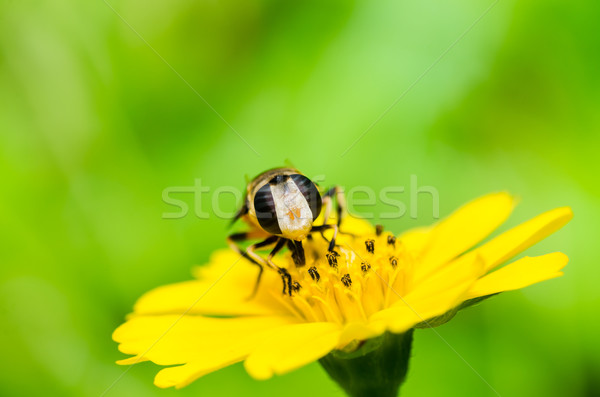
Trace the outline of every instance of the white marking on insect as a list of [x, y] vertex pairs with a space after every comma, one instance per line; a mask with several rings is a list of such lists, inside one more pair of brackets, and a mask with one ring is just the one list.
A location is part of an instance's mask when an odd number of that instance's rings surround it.
[[304, 196], [300, 191], [291, 178], [283, 183], [271, 185], [271, 190], [273, 197], [279, 226], [283, 235], [294, 240], [301, 240], [305, 238], [311, 230], [313, 221], [313, 215], [308, 203]]

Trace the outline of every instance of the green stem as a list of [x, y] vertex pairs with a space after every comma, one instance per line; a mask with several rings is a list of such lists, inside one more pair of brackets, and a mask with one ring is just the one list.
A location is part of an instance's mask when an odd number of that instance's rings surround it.
[[321, 364], [330, 376], [334, 380], [344, 389], [349, 396], [356, 397], [369, 396], [394, 397], [398, 395], [399, 388], [405, 379], [408, 369], [412, 340], [412, 329], [403, 334], [393, 334], [388, 332], [376, 339], [369, 341], [355, 352], [349, 354], [338, 351], [334, 351], [320, 360]]

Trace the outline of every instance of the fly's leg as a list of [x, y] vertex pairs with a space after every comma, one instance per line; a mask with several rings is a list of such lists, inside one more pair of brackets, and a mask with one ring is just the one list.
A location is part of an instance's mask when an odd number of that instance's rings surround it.
[[345, 198], [343, 192], [339, 186], [334, 186], [324, 193], [322, 197], [322, 202], [325, 209], [324, 212], [324, 225], [326, 225], [329, 219], [333, 205], [332, 199], [335, 195], [336, 201], [337, 222], [336, 224], [339, 228], [342, 222], [342, 218], [345, 214], [346, 208], [347, 208]]
[[[320, 232], [320, 233], [323, 238], [324, 239], [329, 242], [328, 250], [329, 252], [333, 252], [336, 245], [336, 240], [339, 229], [339, 226], [336, 224], [324, 224], [326, 225], [314, 226], [311, 230], [311, 232]], [[331, 229], [335, 230], [333, 236], [331, 240], [328, 240], [324, 235], [324, 231], [326, 230], [330, 230]]]
[[[322, 201], [324, 208], [324, 221], [322, 226], [318, 227], [313, 227], [313, 230], [320, 232], [324, 239], [328, 241], [324, 236], [323, 230], [334, 229], [334, 234], [329, 246], [329, 251], [332, 252], [335, 246], [335, 242], [339, 231], [340, 234], [353, 235], [349, 233], [342, 232], [340, 229], [343, 218], [345, 216], [347, 207], [345, 198], [342, 189], [338, 186], [334, 186], [322, 195]], [[332, 209], [334, 196], [336, 200], [336, 206], [337, 220], [335, 225], [327, 225]]]
[[[249, 299], [253, 298], [257, 292], [265, 265], [277, 271], [282, 276], [283, 286], [284, 286], [283, 293], [286, 294], [286, 287], [291, 296], [291, 278], [285, 269], [280, 268], [273, 263], [272, 258], [285, 244], [286, 240], [276, 236], [271, 236], [261, 242], [253, 244], [247, 247], [246, 250], [241, 249], [237, 243], [248, 240], [253, 236], [249, 233], [237, 233], [229, 236], [227, 240], [230, 247], [253, 264], [259, 267], [259, 271], [253, 292]], [[273, 244], [276, 244], [266, 260], [258, 255], [254, 250], [266, 247]]]
[[300, 267], [304, 266], [306, 262], [304, 249], [301, 241], [287, 240], [288, 249], [291, 251], [294, 262], [296, 267]]

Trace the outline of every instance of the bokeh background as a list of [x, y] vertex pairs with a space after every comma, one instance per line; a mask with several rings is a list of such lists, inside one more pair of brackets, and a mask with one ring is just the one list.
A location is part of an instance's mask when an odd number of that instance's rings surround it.
[[[0, 316], [0, 395], [100, 396], [125, 369], [113, 363], [122, 357], [110, 335], [142, 293], [158, 285], [189, 279], [192, 266], [204, 263], [213, 250], [224, 247], [228, 221], [215, 216], [209, 193], [199, 205], [212, 216], [201, 220], [191, 212], [181, 219], [163, 219], [163, 213], [174, 210], [161, 199], [165, 187], [192, 186], [197, 178], [213, 191], [221, 186], [244, 187], [245, 178], [289, 160], [309, 176], [324, 175], [324, 185], [384, 187], [408, 186], [402, 199], [408, 206], [410, 175], [439, 192], [442, 217], [468, 200], [491, 191], [508, 190], [522, 199], [506, 228], [557, 206], [572, 205], [576, 218], [562, 230], [527, 252], [532, 255], [561, 250], [571, 258], [564, 277], [498, 296], [461, 314], [437, 330], [502, 396], [600, 396], [600, 347], [599, 332], [600, 282], [598, 151], [600, 147], [600, 3], [594, 1], [533, 0], [529, 1], [409, 0], [307, 2], [202, 0], [149, 2], [138, 0], [56, 1], [6, 1], [0, 2]], [[342, 395], [317, 363], [265, 382], [253, 381], [239, 364], [207, 376], [180, 391], [158, 389], [151, 384], [158, 367], [145, 362], [134, 367], [107, 392], [107, 396], [270, 395], [277, 396]], [[431, 329], [416, 332], [410, 373], [401, 395], [494, 395], [482, 380]], [[418, 215], [381, 221], [396, 232], [433, 222], [430, 196], [420, 195]], [[237, 206], [232, 196], [223, 196], [217, 204], [225, 211]], [[194, 207], [194, 196], [183, 193], [177, 197]], [[398, 103], [365, 134], [361, 135], [399, 98]], [[368, 211], [385, 211], [381, 202]]]

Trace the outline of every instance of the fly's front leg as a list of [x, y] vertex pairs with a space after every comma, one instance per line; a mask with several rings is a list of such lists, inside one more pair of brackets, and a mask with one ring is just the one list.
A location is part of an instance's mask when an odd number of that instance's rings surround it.
[[324, 208], [324, 226], [329, 219], [333, 205], [332, 200], [335, 195], [336, 201], [337, 221], [336, 225], [339, 227], [342, 221], [342, 217], [345, 215], [346, 207], [346, 202], [344, 197], [343, 192], [339, 186], [334, 186], [324, 193], [322, 197], [322, 201]]
[[244, 232], [240, 233], [234, 233], [227, 237], [227, 242], [230, 248], [252, 263], [260, 267], [261, 268], [260, 272], [262, 273], [262, 267], [261, 263], [255, 260], [244, 250], [238, 245], [238, 243], [252, 239], [257, 238], [256, 233], [250, 232]]
[[[320, 232], [320, 233], [323, 238], [324, 239], [329, 242], [328, 251], [329, 252], [333, 252], [336, 244], [336, 240], [339, 229], [338, 225], [336, 224], [331, 225], [325, 224], [326, 225], [314, 226], [311, 231], [312, 232]], [[331, 240], [329, 240], [324, 236], [324, 232], [325, 230], [329, 230], [331, 229], [335, 230], [334, 231], [333, 236]]]
[[[267, 259], [267, 263], [268, 263], [270, 267], [276, 269], [282, 278], [283, 286], [283, 294], [286, 294], [286, 286], [289, 295], [291, 296], [292, 288], [292, 281], [291, 277], [285, 268], [281, 268], [277, 266], [272, 262], [272, 258], [284, 247], [286, 243], [286, 239], [280, 237], [275, 246], [269, 255]], [[257, 289], [257, 287], [254, 288]]]
[[[251, 245], [246, 248], [246, 254], [251, 257], [257, 262], [261, 263], [261, 269], [258, 276], [254, 287], [253, 292], [249, 299], [250, 299], [256, 295], [260, 282], [262, 275], [263, 265], [266, 265], [274, 269], [278, 270], [277, 266], [275, 266], [271, 259], [274, 254], [273, 251], [277, 252], [280, 248], [279, 243], [280, 238], [276, 236], [271, 236], [261, 242]], [[274, 244], [275, 242], [276, 244], [272, 252], [269, 256], [267, 260], [258, 255], [255, 250]]]
[[[325, 230], [332, 229], [334, 230], [333, 237], [329, 242], [328, 251], [333, 253], [336, 243], [337, 235], [344, 215], [346, 210], [346, 201], [342, 189], [338, 186], [334, 186], [324, 193], [322, 197], [322, 201], [324, 208], [324, 221], [322, 226], [313, 227], [312, 231], [319, 231], [324, 239], [327, 240], [323, 233]], [[336, 205], [337, 219], [336, 224], [332, 225], [327, 224], [330, 216], [333, 205], [333, 199], [334, 195], [336, 200]]]
[[[237, 243], [257, 237], [250, 232], [247, 233], [237, 233], [230, 235], [227, 239], [228, 244], [231, 248], [253, 264], [259, 267], [259, 271], [253, 292], [249, 299], [253, 298], [256, 294], [262, 275], [264, 268], [264, 264], [274, 268], [278, 271], [280, 270], [273, 263], [271, 260], [272, 256], [284, 245], [279, 242], [279, 237], [273, 236], [269, 237], [263, 241], [249, 246], [246, 250], [241, 249]], [[271, 253], [267, 261], [254, 252], [254, 250], [271, 245], [276, 242], [277, 243], [274, 249]]]
[[[291, 297], [292, 289], [292, 281], [291, 277], [285, 268], [278, 267], [271, 259], [284, 247], [287, 240], [283, 238], [275, 236], [271, 236], [263, 241], [252, 245], [248, 246], [245, 253], [255, 261], [255, 262], [260, 263], [261, 269], [257, 278], [253, 293], [250, 297], [254, 297], [258, 289], [258, 288], [262, 274], [262, 270], [265, 265], [278, 272], [282, 278], [283, 286], [283, 293], [286, 294], [286, 290]], [[275, 242], [275, 245], [268, 257], [265, 259], [258, 255], [255, 250], [274, 244]]]
[[303, 267], [306, 263], [305, 256], [305, 252], [301, 241], [289, 240], [287, 241], [288, 249], [292, 252], [292, 257], [297, 268], [298, 267]]
[[285, 268], [278, 268], [278, 271], [282, 278], [283, 284], [283, 293], [285, 296], [286, 292], [286, 288], [289, 295], [290, 297], [292, 293], [292, 280], [291, 276]]
[[[334, 186], [322, 195], [322, 201], [324, 208], [324, 219], [323, 226], [326, 226], [330, 216], [333, 205], [333, 198], [335, 195], [336, 203], [337, 221], [334, 226], [325, 229], [333, 228], [334, 230], [333, 244], [330, 244], [330, 252], [335, 245], [335, 240], [338, 233], [355, 237], [356, 235], [341, 230], [341, 223], [347, 212], [347, 207], [345, 197], [342, 190], [339, 186]], [[323, 236], [323, 231], [320, 232]]]

